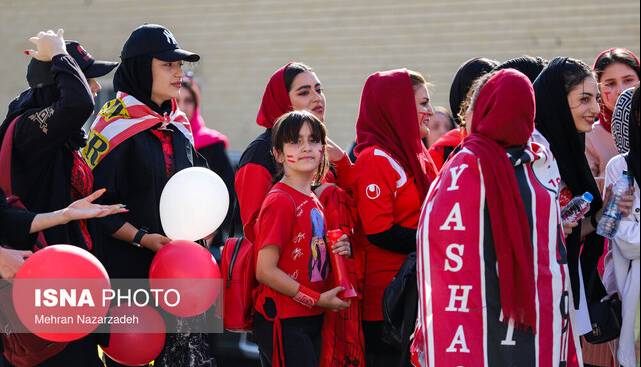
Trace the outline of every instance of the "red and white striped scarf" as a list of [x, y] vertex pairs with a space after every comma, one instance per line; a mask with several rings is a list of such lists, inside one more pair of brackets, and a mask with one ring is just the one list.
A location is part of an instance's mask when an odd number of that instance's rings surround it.
[[116, 98], [107, 102], [101, 109], [92, 125], [87, 144], [82, 150], [82, 156], [89, 166], [93, 169], [114, 149], [121, 143], [137, 134], [160, 124], [164, 127], [171, 124], [189, 140], [193, 146], [194, 142], [189, 121], [186, 115], [178, 109], [176, 101], [172, 98], [172, 108], [171, 113], [162, 116], [134, 97], [123, 92], [118, 92]]

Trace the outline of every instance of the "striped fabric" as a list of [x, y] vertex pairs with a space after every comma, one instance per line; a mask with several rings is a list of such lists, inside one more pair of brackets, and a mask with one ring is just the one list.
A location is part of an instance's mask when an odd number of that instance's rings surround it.
[[471, 150], [464, 149], [447, 163], [431, 189], [422, 210], [418, 233], [417, 266], [419, 293], [419, 313], [412, 351], [413, 363], [417, 366], [499, 366], [542, 367], [581, 366], [580, 346], [570, 327], [570, 297], [565, 248], [562, 233], [556, 189], [543, 182], [544, 172], [550, 166], [543, 148], [537, 146], [534, 150], [528, 148], [511, 157], [530, 225], [534, 254], [536, 290], [537, 333], [515, 328], [513, 322], [504, 320], [501, 311], [497, 265], [491, 226], [485, 199], [483, 172], [477, 158]]
[[194, 142], [189, 121], [184, 113], [178, 109], [176, 101], [172, 99], [172, 112], [162, 116], [132, 96], [122, 92], [118, 92], [116, 98], [107, 102], [101, 109], [92, 125], [87, 144], [82, 151], [83, 158], [93, 170], [106, 155], [127, 139], [141, 132], [160, 124], [163, 128], [171, 124], [186, 137], [193, 146]]

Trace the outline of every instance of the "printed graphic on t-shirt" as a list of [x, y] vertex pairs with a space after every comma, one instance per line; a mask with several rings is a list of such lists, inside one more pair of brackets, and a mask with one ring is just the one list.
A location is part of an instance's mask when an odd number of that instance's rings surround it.
[[310, 217], [312, 225], [311, 254], [309, 265], [309, 278], [311, 282], [322, 281], [327, 277], [328, 269], [328, 255], [326, 245], [324, 239], [324, 232], [325, 228], [323, 215], [316, 207], [310, 210]]

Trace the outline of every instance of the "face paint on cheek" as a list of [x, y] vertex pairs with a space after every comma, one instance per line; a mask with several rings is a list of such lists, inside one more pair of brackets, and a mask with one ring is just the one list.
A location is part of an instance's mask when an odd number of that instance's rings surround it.
[[287, 162], [292, 163], [296, 163], [297, 161], [294, 157], [293, 155], [286, 155], [286, 158]]

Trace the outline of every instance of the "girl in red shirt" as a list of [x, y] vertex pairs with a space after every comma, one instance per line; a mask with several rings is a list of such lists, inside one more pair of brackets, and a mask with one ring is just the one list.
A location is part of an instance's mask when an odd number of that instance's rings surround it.
[[327, 248], [324, 238], [326, 229], [324, 209], [310, 188], [322, 180], [328, 165], [325, 153], [326, 141], [326, 130], [321, 121], [309, 112], [295, 111], [282, 116], [273, 127], [272, 143], [274, 160], [283, 171], [283, 178], [271, 188], [263, 202], [256, 225], [256, 277], [260, 284], [255, 294], [255, 310], [254, 331], [260, 350], [260, 355], [263, 366], [317, 366], [320, 360], [321, 332], [324, 308], [336, 311], [349, 307], [349, 303], [336, 296], [343, 289], [339, 286], [328, 291], [329, 250], [344, 256], [351, 256], [350, 244], [345, 240], [339, 241], [331, 250]]
[[409, 253], [416, 251], [416, 231], [421, 204], [436, 173], [436, 169], [420, 139], [428, 134], [427, 125], [433, 114], [425, 79], [417, 72], [402, 69], [375, 73], [368, 78], [362, 93], [360, 111], [356, 126], [357, 134], [357, 145], [355, 149], [357, 160], [353, 174], [355, 180], [354, 195], [363, 232], [367, 236], [360, 248], [365, 248], [365, 281], [363, 299], [363, 326], [365, 337], [367, 366], [387, 366], [398, 365], [400, 353], [380, 341], [383, 323], [382, 306], [383, 292], [400, 268]]

